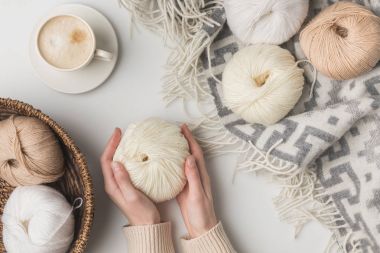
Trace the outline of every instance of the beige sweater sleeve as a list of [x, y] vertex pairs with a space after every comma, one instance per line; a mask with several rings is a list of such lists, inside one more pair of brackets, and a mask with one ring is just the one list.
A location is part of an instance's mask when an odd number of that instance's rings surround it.
[[167, 223], [162, 223], [153, 225], [133, 226], [128, 226], [123, 229], [125, 236], [127, 240], [128, 248], [128, 253], [174, 253], [174, 250], [171, 233], [171, 226], [170, 222], [165, 222]]
[[188, 237], [182, 238], [182, 245], [185, 253], [236, 253], [231, 244], [220, 221], [218, 224], [205, 234], [199, 237], [192, 239], [188, 239]]

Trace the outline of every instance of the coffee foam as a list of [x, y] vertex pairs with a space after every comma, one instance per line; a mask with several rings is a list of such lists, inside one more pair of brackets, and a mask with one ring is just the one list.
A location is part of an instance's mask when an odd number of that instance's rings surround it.
[[70, 69], [78, 67], [88, 60], [88, 59], [93, 53], [95, 41], [89, 28], [83, 21], [75, 17], [66, 15], [54, 17], [46, 22], [41, 29], [38, 38], [38, 48], [43, 58], [49, 63], [57, 68], [66, 69]]

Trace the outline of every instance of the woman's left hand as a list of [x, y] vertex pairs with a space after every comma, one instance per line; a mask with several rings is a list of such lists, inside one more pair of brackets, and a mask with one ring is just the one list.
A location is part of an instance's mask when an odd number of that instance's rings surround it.
[[105, 149], [101, 157], [101, 164], [104, 181], [105, 190], [112, 200], [129, 220], [130, 225], [148, 225], [160, 223], [160, 215], [158, 210], [154, 203], [144, 194], [142, 192], [135, 188], [130, 179], [128, 172], [123, 166], [123, 165], [117, 162], [113, 162], [113, 157], [117, 147], [121, 139], [121, 129], [116, 128]]
[[187, 140], [188, 141], [191, 154], [186, 160], [185, 165], [185, 174], [188, 182], [182, 192], [177, 197], [177, 201], [181, 210], [184, 221], [191, 238], [196, 238], [206, 233], [218, 223], [214, 210], [210, 179], [207, 172], [206, 165], [201, 147], [199, 145], [193, 136], [187, 125], [182, 125], [182, 132]]

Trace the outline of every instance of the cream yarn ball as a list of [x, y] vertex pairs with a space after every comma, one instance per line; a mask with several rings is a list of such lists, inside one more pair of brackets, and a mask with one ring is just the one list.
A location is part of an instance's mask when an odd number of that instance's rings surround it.
[[250, 123], [259, 123], [265, 125], [270, 125], [275, 123], [287, 115], [294, 106], [301, 96], [304, 83], [303, 70], [298, 67], [293, 57], [289, 51], [275, 45], [261, 44], [257, 44], [242, 49], [237, 52], [227, 64], [224, 70], [222, 78], [223, 95], [226, 105], [234, 112]]
[[123, 163], [130, 176], [131, 180], [135, 186], [155, 202], [160, 202], [174, 198], [182, 190], [186, 183], [186, 178], [184, 172], [184, 163], [186, 158], [189, 154], [189, 149], [187, 141], [182, 134], [179, 126], [157, 118], [150, 118], [139, 123], [130, 125], [124, 134], [114, 156], [114, 160]]
[[22, 186], [15, 188], [6, 203], [2, 217], [3, 229], [3, 241], [7, 252], [12, 253], [65, 253], [69, 248], [73, 239], [74, 233], [74, 218], [72, 212], [73, 209], [62, 194], [50, 187], [41, 185], [33, 186]]
[[233, 33], [238, 39], [247, 44], [264, 43], [274, 44], [278, 45], [290, 39], [300, 28], [307, 15], [309, 3], [309, 0], [224, 0], [224, 6], [227, 18], [227, 22], [229, 27]]

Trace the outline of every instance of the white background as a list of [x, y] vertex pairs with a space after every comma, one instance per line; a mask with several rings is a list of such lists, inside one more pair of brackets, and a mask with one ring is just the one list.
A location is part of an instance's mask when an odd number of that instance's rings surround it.
[[[126, 243], [120, 229], [127, 221], [105, 195], [98, 159], [107, 140], [116, 125], [124, 129], [129, 123], [151, 116], [155, 116], [178, 121], [187, 121], [179, 103], [166, 108], [161, 99], [161, 78], [164, 72], [163, 67], [168, 53], [160, 39], [142, 28], [130, 39], [128, 31], [129, 20], [127, 11], [119, 7], [117, 0], [105, 1], [94, 0], [80, 1], [98, 9], [107, 16], [114, 26], [119, 36], [120, 50], [119, 61], [112, 75], [104, 85], [89, 93], [78, 95], [68, 95], [55, 92], [43, 84], [35, 75], [28, 56], [28, 45], [33, 27], [51, 8], [60, 4], [73, 2], [60, 0], [0, 0], [0, 96], [9, 97], [27, 102], [51, 116], [67, 130], [87, 157], [95, 186], [96, 209], [94, 224], [87, 251], [93, 253], [126, 252]], [[264, 180], [248, 174], [241, 174], [232, 185], [232, 176], [236, 158], [232, 156], [208, 160], [209, 170], [212, 181], [217, 215], [223, 222], [228, 235], [238, 252], [267, 253], [318, 253], [322, 252], [328, 240], [329, 232], [316, 223], [308, 224], [299, 238], [294, 241], [292, 227], [278, 221], [271, 201], [278, 189]], [[164, 219], [173, 221], [173, 237], [176, 242], [177, 252], [181, 252], [177, 239], [186, 232], [176, 202], [172, 201], [159, 206]]]

